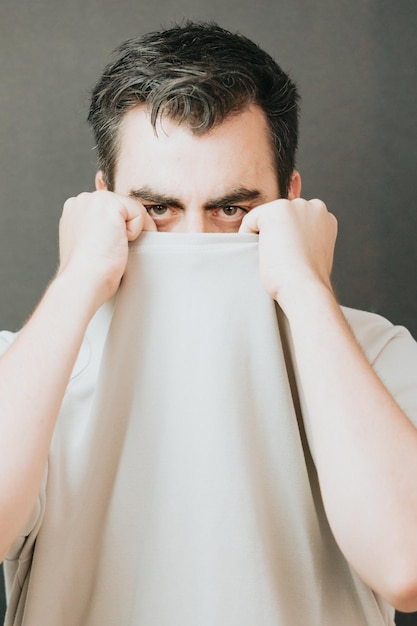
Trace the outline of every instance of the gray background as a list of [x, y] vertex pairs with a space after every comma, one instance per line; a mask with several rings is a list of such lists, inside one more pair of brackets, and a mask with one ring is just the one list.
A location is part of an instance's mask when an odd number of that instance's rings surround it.
[[303, 196], [322, 198], [339, 219], [339, 236], [333, 277], [342, 304], [379, 312], [396, 323], [405, 324], [417, 337], [417, 266], [415, 181], [416, 177], [417, 5], [414, 0], [325, 0], [314, 2], [307, 0], [210, 0], [210, 9], [204, 0], [155, 0], [149, 4], [143, 0], [0, 0], [0, 328], [18, 329], [33, 308], [55, 270], [57, 259], [57, 225], [65, 198], [94, 187], [95, 157], [89, 132], [85, 121], [89, 91], [117, 43], [125, 39], [185, 18], [213, 20], [230, 29], [242, 31], [272, 54], [295, 78], [301, 90], [303, 111], [298, 165], [303, 177]]

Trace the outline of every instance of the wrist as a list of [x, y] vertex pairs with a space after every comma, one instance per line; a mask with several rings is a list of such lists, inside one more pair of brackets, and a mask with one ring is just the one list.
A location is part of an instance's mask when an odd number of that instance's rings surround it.
[[93, 280], [89, 280], [85, 272], [67, 268], [60, 268], [53, 279], [49, 288], [49, 290], [55, 293], [64, 305], [70, 307], [73, 314], [78, 315], [83, 318], [88, 322], [107, 298], [103, 295], [103, 290], [98, 288], [98, 283]]
[[300, 282], [294, 281], [287, 285], [278, 295], [277, 301], [280, 306], [289, 320], [305, 319], [306, 315], [313, 315], [316, 313], [323, 316], [329, 309], [339, 308], [336, 297], [331, 286], [330, 282], [327, 284], [315, 278]]

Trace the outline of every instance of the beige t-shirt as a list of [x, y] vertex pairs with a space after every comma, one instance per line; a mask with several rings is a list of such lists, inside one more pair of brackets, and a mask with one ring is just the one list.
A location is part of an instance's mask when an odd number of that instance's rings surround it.
[[[304, 429], [308, 432], [308, 416], [295, 409], [297, 393], [286, 343], [290, 340], [283, 315], [259, 284], [256, 235], [190, 235], [146, 233], [131, 247], [127, 269], [117, 296], [97, 313], [89, 327], [62, 406], [51, 448], [47, 473], [36, 511], [5, 561], [9, 603], [6, 626], [360, 626], [393, 625], [393, 611], [360, 580], [337, 547], [323, 509], [314, 466]], [[417, 347], [408, 332], [375, 315], [346, 309], [346, 316], [374, 367], [413, 421], [417, 422]]]

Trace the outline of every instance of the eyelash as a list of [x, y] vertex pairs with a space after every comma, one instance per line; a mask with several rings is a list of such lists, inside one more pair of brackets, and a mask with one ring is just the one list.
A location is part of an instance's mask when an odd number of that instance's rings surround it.
[[234, 205], [232, 205], [225, 207], [221, 207], [220, 211], [221, 210], [225, 211], [224, 212], [229, 209], [234, 209], [236, 210], [232, 217], [234, 217], [235, 216], [237, 211], [242, 211], [245, 213], [247, 213], [247, 209], [245, 209], [242, 207]]
[[[248, 210], [240, 206], [234, 205], [229, 205], [229, 206], [210, 209], [207, 210], [212, 211], [224, 211], [224, 214], [227, 215], [226, 210], [229, 209], [236, 209], [235, 213], [228, 217], [235, 217], [236, 211], [240, 210], [247, 214]], [[168, 206], [160, 204], [150, 205], [145, 206], [145, 207], [149, 214], [153, 210], [164, 210], [164, 212], [160, 214], [160, 216], [164, 215], [166, 210], [168, 210]]]
[[155, 205], [151, 205], [145, 206], [145, 207], [148, 212], [148, 214], [151, 210], [160, 209], [168, 209], [168, 207], [164, 205], [160, 205], [159, 204]]

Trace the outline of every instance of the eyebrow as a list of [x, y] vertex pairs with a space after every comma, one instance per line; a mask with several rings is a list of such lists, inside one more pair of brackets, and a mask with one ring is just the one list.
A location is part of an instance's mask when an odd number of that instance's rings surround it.
[[260, 190], [254, 189], [249, 189], [244, 187], [240, 187], [233, 190], [229, 193], [223, 196], [211, 200], [204, 205], [207, 210], [217, 208], [224, 208], [228, 206], [232, 206], [240, 203], [249, 201], [262, 200], [264, 197]]
[[[224, 196], [220, 196], [209, 201], [204, 204], [204, 209], [209, 210], [216, 208], [223, 208], [244, 202], [257, 200], [261, 203], [265, 200], [264, 195], [260, 190], [247, 188], [242, 186], [232, 190]], [[149, 186], [145, 186], [138, 189], [134, 189], [129, 192], [129, 196], [140, 201], [150, 202], [170, 206], [179, 209], [185, 209], [184, 205], [182, 201], [175, 197], [159, 193], [153, 190]]]
[[141, 201], [153, 202], [151, 203], [166, 205], [181, 209], [185, 209], [183, 203], [177, 198], [162, 194], [159, 193], [146, 186], [136, 189], [131, 189], [128, 196]]

